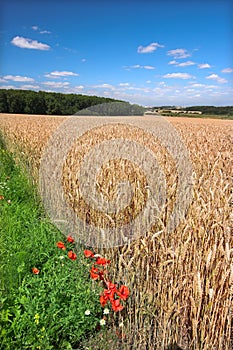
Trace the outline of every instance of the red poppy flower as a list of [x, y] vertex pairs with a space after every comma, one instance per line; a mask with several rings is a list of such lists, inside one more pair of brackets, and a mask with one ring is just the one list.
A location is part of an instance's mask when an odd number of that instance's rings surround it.
[[108, 260], [104, 258], [98, 257], [96, 260], [96, 264], [105, 266], [105, 265], [110, 263], [110, 260]]
[[99, 276], [100, 280], [104, 280], [104, 275], [108, 272], [106, 270], [103, 270], [99, 271]]
[[107, 288], [112, 290], [116, 290], [116, 286], [118, 285], [112, 283], [111, 281], [108, 281], [104, 284], [106, 284]]
[[72, 251], [70, 251], [68, 252], [68, 256], [72, 261], [73, 259], [73, 261], [77, 259], [77, 255]]
[[94, 253], [92, 251], [88, 250], [84, 250], [84, 253], [85, 257], [90, 258], [90, 257], [94, 257]]
[[100, 298], [100, 302], [102, 307], [104, 307], [107, 303], [108, 299], [105, 295], [101, 295]]
[[74, 243], [75, 241], [73, 237], [69, 235], [67, 238], [67, 241], [70, 243]]
[[106, 298], [111, 302], [115, 300], [115, 290], [104, 289], [104, 292], [103, 293]]
[[117, 295], [123, 300], [125, 300], [129, 297], [130, 291], [129, 293], [129, 288], [126, 286], [122, 285], [119, 290], [120, 291], [116, 291]]
[[90, 271], [90, 275], [92, 279], [97, 280], [99, 277], [99, 269], [94, 267], [94, 265]]
[[120, 299], [116, 299], [116, 300], [111, 301], [112, 308], [114, 312], [122, 311], [124, 308], [124, 306], [120, 304]]
[[66, 248], [63, 242], [59, 241], [58, 243], [57, 241], [57, 247], [63, 250], [66, 250]]
[[32, 273], [38, 275], [40, 271], [40, 270], [34, 267], [33, 269], [32, 267]]

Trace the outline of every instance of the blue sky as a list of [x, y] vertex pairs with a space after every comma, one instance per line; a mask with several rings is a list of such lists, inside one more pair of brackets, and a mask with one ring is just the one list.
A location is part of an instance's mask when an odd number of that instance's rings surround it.
[[231, 0], [172, 0], [116, 1], [98, 0], [92, 1], [66, 0], [2, 0], [0, 6], [0, 88], [11, 88], [87, 94], [122, 99], [130, 102], [148, 106], [171, 105], [189, 106], [194, 105], [233, 105], [233, 6]]

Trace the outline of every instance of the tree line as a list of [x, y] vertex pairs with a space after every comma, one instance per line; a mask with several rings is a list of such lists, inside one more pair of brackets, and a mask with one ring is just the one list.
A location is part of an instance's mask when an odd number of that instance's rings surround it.
[[0, 89], [0, 113], [30, 114], [49, 115], [72, 115], [76, 114], [85, 115], [144, 115], [144, 108], [137, 105], [131, 105], [130, 103], [114, 99], [95, 96], [91, 96], [79, 94], [67, 94], [51, 92], [26, 90], [4, 89]]
[[[218, 107], [214, 106], [192, 106], [188, 107], [182, 108], [179, 110], [184, 111], [199, 111], [203, 113], [201, 114], [208, 115], [220, 115], [233, 116], [233, 106], [222, 106]], [[176, 106], [161, 106], [159, 107], [153, 107], [153, 109], [157, 109], [159, 108], [168, 110], [171, 109], [176, 109]]]
[[224, 115], [233, 116], [233, 106], [222, 106], [218, 107], [214, 106], [191, 106], [193, 107], [189, 107], [185, 108], [185, 110], [190, 111], [200, 111], [203, 113], [201, 114], [210, 115]]

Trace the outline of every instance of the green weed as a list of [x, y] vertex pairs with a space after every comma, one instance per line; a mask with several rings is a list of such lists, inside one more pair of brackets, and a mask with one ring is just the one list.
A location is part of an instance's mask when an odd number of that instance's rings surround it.
[[[0, 256], [1, 263], [0, 276], [0, 350], [31, 349], [69, 349], [78, 348], [80, 341], [94, 333], [102, 315], [102, 311], [99, 301], [99, 291], [97, 286], [92, 283], [89, 277], [89, 266], [83, 255], [83, 247], [66, 242], [66, 250], [62, 250], [57, 247], [57, 242], [65, 239], [62, 235], [47, 219], [44, 214], [34, 190], [29, 180], [15, 164], [10, 154], [3, 147], [0, 151]], [[68, 258], [67, 253], [71, 248], [78, 255], [75, 261]], [[33, 267], [39, 270], [38, 275], [32, 272]], [[90, 314], [85, 314], [85, 310], [90, 310]]]

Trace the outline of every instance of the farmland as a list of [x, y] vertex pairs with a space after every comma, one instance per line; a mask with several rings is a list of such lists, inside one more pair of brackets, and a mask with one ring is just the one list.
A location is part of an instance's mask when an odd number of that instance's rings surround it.
[[[148, 131], [156, 122], [156, 118], [152, 116], [137, 117], [79, 117], [80, 126], [86, 130], [72, 145], [62, 166], [62, 184], [68, 205], [79, 218], [90, 225], [104, 227], [113, 227], [129, 223], [144, 207], [149, 195], [145, 189], [148, 185], [147, 176], [140, 168], [128, 160], [113, 160], [102, 166], [101, 173], [97, 177], [97, 183], [103, 192], [105, 200], [114, 200], [116, 184], [126, 179], [135, 184], [134, 196], [129, 209], [107, 217], [86, 204], [79, 190], [80, 185], [77, 174], [86, 153], [106, 140], [119, 139], [137, 143], [154, 154], [166, 180], [166, 200], [158, 220], [152, 224], [149, 230], [123, 244], [112, 246], [101, 246], [96, 240], [94, 248], [98, 249], [98, 253], [108, 257], [111, 261], [111, 273], [115, 281], [122, 281], [129, 286], [131, 293], [122, 318], [124, 326], [120, 349], [170, 349], [177, 344], [183, 349], [203, 349], [230, 350], [232, 345], [233, 241], [232, 230], [232, 145], [233, 121], [229, 120], [190, 118], [165, 118], [178, 134], [188, 152], [192, 168], [193, 186], [190, 204], [185, 213], [185, 218], [169, 233], [166, 227], [169, 217], [174, 209], [179, 190], [179, 173], [172, 155], [160, 141], [152, 138]], [[0, 114], [0, 128], [3, 133], [8, 149], [14, 153], [16, 159], [28, 172], [38, 187], [42, 158], [50, 137], [69, 118], [56, 116], [12, 115]], [[77, 232], [77, 239], [82, 241], [83, 232]]]

